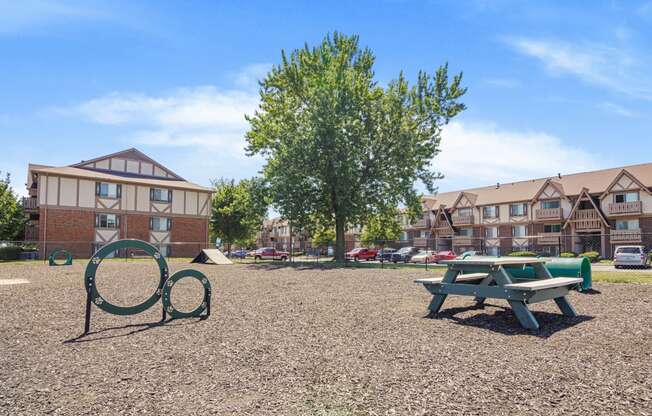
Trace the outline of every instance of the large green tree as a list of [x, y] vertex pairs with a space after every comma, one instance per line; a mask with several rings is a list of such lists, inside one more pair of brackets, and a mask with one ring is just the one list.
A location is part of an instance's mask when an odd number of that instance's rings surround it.
[[366, 244], [380, 243], [398, 240], [401, 232], [401, 226], [398, 217], [399, 213], [398, 209], [395, 208], [370, 216], [367, 220], [363, 227], [361, 235], [361, 240]]
[[245, 245], [255, 239], [256, 233], [260, 230], [267, 213], [268, 206], [266, 186], [260, 177], [238, 181], [225, 179], [214, 181], [214, 193], [212, 202], [211, 231], [213, 236], [221, 238], [228, 251], [232, 250], [231, 245], [235, 243]]
[[8, 173], [5, 180], [0, 179], [0, 240], [22, 240], [24, 236], [24, 229], [26, 221], [24, 210], [17, 196], [12, 189], [10, 185], [10, 176]]
[[344, 260], [344, 233], [348, 226], [363, 224], [366, 218], [402, 204], [417, 212], [420, 202], [415, 186], [420, 180], [431, 192], [440, 174], [433, 169], [432, 162], [439, 149], [442, 126], [466, 107], [457, 100], [467, 91], [461, 85], [461, 73], [449, 81], [447, 65], [439, 67], [432, 76], [420, 71], [414, 85], [410, 86], [403, 73], [383, 87], [374, 80], [374, 56], [369, 49], [359, 47], [358, 37], [336, 34], [327, 37], [317, 46], [298, 49], [287, 55], [283, 50], [281, 60], [260, 83], [260, 108], [248, 119], [251, 129], [247, 132], [248, 154], [261, 154], [266, 160], [264, 175], [270, 186], [272, 201], [282, 215], [301, 225], [313, 214], [333, 223], [336, 231], [336, 259]]

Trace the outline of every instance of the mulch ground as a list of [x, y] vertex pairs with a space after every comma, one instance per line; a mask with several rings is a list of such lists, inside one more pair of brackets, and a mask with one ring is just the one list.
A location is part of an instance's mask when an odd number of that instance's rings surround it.
[[[505, 302], [492, 300], [485, 309], [475, 309], [471, 298], [449, 297], [439, 318], [424, 318], [430, 297], [424, 288], [411, 281], [428, 273], [420, 270], [334, 269], [278, 267], [273, 265], [195, 266], [210, 278], [214, 291], [212, 316], [208, 320], [188, 319], [157, 325], [161, 312], [159, 305], [142, 314], [128, 317], [109, 315], [94, 307], [91, 334], [82, 338], [84, 312], [83, 263], [67, 267], [50, 267], [40, 264], [0, 264], [0, 279], [27, 278], [30, 284], [0, 285], [0, 415], [114, 415], [118, 414], [185, 415], [351, 415], [366, 414], [447, 415], [512, 415], [535, 414], [558, 415], [633, 414], [652, 415], [652, 285], [596, 283], [597, 294], [569, 296], [581, 317], [562, 318], [552, 301], [532, 306], [543, 328], [538, 332], [523, 331]], [[129, 305], [146, 298], [156, 285], [156, 268], [146, 263], [109, 262], [101, 266], [97, 285], [107, 299]], [[182, 284], [172, 293], [175, 303], [189, 309], [202, 297], [199, 285]], [[172, 271], [189, 266], [172, 263]]]

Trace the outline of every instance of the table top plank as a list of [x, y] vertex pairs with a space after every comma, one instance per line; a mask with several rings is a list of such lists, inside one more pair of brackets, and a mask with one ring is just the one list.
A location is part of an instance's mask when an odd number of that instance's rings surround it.
[[494, 258], [486, 257], [470, 257], [472, 258], [447, 260], [440, 261], [440, 264], [453, 265], [459, 266], [470, 265], [492, 266], [505, 265], [521, 265], [542, 264], [546, 263], [546, 260], [541, 258], [527, 257], [498, 257]]
[[575, 285], [582, 282], [582, 279], [578, 278], [558, 277], [555, 278], [534, 280], [527, 282], [520, 282], [509, 284], [502, 286], [506, 289], [515, 290], [534, 291], [558, 287], [569, 286]]

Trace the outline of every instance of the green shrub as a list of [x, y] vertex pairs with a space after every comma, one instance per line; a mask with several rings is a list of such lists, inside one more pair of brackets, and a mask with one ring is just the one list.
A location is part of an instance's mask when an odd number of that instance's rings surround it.
[[0, 247], [0, 260], [18, 260], [22, 251], [21, 247], [15, 246], [6, 246], [4, 247]]
[[560, 257], [565, 258], [573, 258], [577, 257], [577, 253], [571, 252], [564, 252], [560, 254]]
[[508, 256], [519, 257], [537, 257], [537, 254], [533, 252], [527, 251], [516, 251], [508, 254]]
[[578, 256], [580, 257], [584, 257], [588, 258], [591, 263], [595, 263], [596, 262], [600, 259], [600, 255], [598, 252], [594, 251], [591, 251], [589, 252], [582, 253]]

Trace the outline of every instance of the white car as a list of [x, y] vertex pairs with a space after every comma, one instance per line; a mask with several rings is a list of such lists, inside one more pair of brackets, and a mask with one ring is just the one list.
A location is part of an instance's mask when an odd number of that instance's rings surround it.
[[434, 251], [428, 250], [420, 250], [416, 255], [412, 256], [410, 261], [414, 263], [436, 263], [436, 254], [438, 254]]
[[647, 268], [649, 265], [649, 257], [644, 246], [620, 246], [616, 248], [614, 256], [614, 267], [618, 269], [624, 267], [640, 267]]

